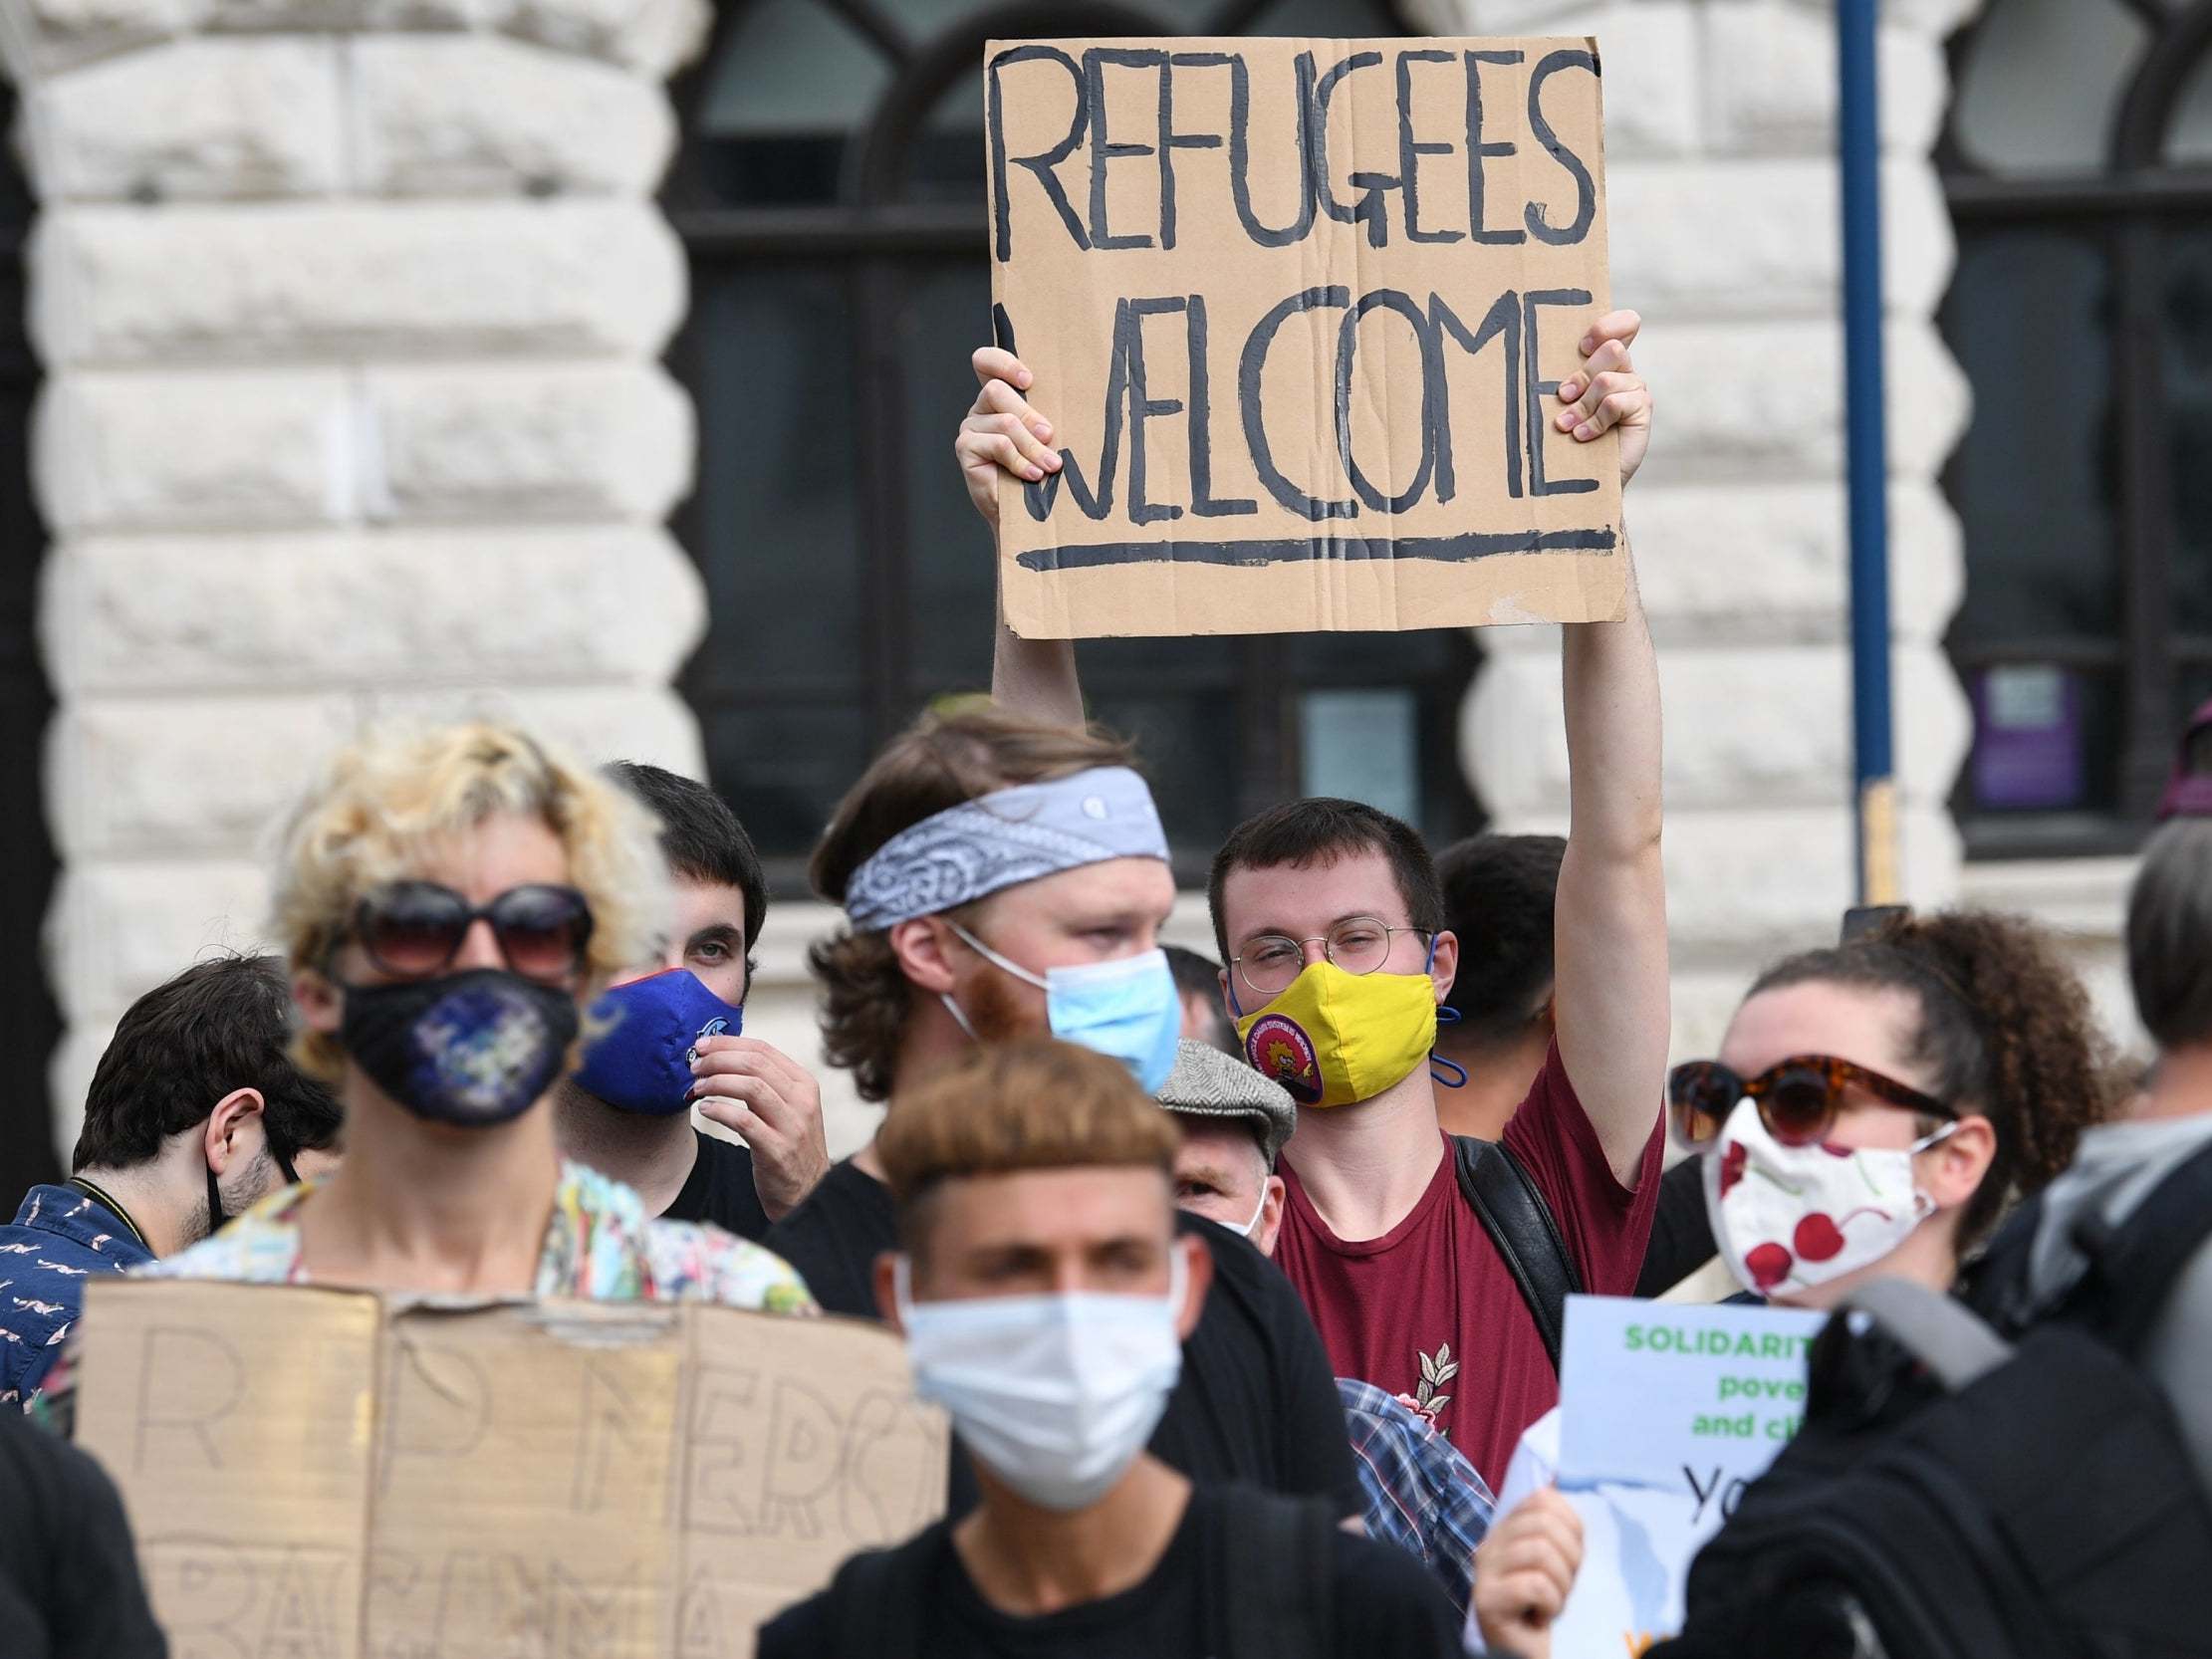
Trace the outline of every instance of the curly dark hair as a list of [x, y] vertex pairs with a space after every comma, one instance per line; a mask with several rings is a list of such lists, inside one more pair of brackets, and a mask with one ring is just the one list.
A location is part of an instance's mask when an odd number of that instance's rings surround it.
[[[837, 808], [811, 860], [810, 875], [820, 896], [841, 905], [854, 873], [892, 836], [926, 818], [1000, 789], [1057, 778], [1096, 767], [1130, 765], [1129, 745], [1101, 730], [1051, 725], [1002, 709], [987, 699], [970, 699], [927, 714], [887, 745]], [[885, 931], [859, 932], [844, 928], [809, 948], [808, 964], [822, 987], [821, 1022], [829, 1063], [851, 1070], [860, 1097], [881, 1102], [890, 1096], [898, 1052], [912, 994]], [[962, 920], [970, 911], [957, 907], [946, 914]]]
[[1836, 947], [1803, 953], [1769, 968], [1749, 993], [1814, 982], [1910, 993], [1922, 1012], [1911, 1050], [1934, 1077], [1932, 1092], [1964, 1111], [1984, 1114], [1996, 1130], [1996, 1155], [1961, 1220], [1960, 1247], [1964, 1251], [1986, 1237], [2013, 1198], [2038, 1192], [2072, 1162], [2082, 1130], [2109, 1116], [2122, 1094], [2118, 1058], [2096, 1019], [2089, 994], [2046, 929], [2024, 917], [1962, 909], [1919, 918], [1902, 913]]

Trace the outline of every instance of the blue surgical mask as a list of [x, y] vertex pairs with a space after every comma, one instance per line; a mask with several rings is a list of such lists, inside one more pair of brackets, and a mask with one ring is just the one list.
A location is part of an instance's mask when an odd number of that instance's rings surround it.
[[593, 1006], [582, 1066], [573, 1080], [587, 1092], [618, 1109], [641, 1114], [673, 1114], [688, 1109], [697, 1043], [709, 1036], [741, 1034], [743, 1010], [720, 1000], [688, 970], [669, 970], [610, 988]]
[[[1159, 949], [1112, 961], [1050, 969], [1042, 978], [999, 955], [955, 922], [951, 928], [985, 959], [1011, 975], [1046, 992], [1049, 1028], [1055, 1037], [1124, 1062], [1146, 1093], [1156, 1093], [1172, 1069], [1180, 1035], [1182, 1007], [1165, 953]], [[974, 1035], [965, 1016], [948, 995], [944, 1003], [963, 1029]]]

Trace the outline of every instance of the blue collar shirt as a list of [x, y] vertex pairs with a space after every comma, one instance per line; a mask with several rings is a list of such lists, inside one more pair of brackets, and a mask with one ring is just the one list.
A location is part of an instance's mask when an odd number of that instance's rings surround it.
[[0, 1404], [26, 1405], [35, 1397], [81, 1309], [84, 1284], [94, 1275], [124, 1272], [155, 1260], [127, 1223], [108, 1205], [73, 1187], [43, 1184], [30, 1188], [10, 1226], [0, 1227]]

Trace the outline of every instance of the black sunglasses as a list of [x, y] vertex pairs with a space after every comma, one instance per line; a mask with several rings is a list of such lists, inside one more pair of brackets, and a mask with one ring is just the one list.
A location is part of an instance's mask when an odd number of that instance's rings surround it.
[[410, 879], [381, 886], [360, 900], [353, 929], [372, 965], [384, 973], [403, 978], [425, 978], [441, 972], [452, 962], [477, 919], [488, 920], [508, 968], [523, 977], [544, 981], [564, 980], [581, 966], [594, 924], [587, 899], [573, 887], [534, 883], [511, 888], [480, 907], [473, 907], [463, 895], [438, 883]]
[[1825, 1141], [1843, 1105], [1844, 1091], [1854, 1084], [1889, 1104], [1945, 1119], [1957, 1119], [1954, 1107], [1879, 1072], [1834, 1056], [1792, 1056], [1748, 1080], [1717, 1062], [1692, 1062], [1676, 1066], [1667, 1077], [1668, 1109], [1682, 1143], [1698, 1147], [1714, 1139], [1737, 1103], [1752, 1098], [1766, 1130], [1782, 1145], [1805, 1146]]

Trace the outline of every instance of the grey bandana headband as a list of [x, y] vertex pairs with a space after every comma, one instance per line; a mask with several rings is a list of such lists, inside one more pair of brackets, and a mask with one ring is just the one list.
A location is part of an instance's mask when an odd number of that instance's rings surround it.
[[994, 792], [936, 814], [895, 834], [853, 874], [844, 897], [848, 918], [855, 932], [881, 930], [902, 921], [955, 908], [1006, 887], [1097, 862], [1133, 855], [1167, 860], [1167, 842], [1150, 793], [1140, 776], [1125, 767], [1106, 767]]

